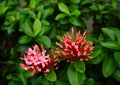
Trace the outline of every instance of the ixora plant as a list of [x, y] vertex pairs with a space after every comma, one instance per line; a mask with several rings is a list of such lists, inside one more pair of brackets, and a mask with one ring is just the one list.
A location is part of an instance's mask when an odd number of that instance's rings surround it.
[[0, 85], [120, 85], [120, 24], [120, 8], [119, 6], [120, 0], [0, 0], [0, 46], [0, 68], [1, 66], [0, 73]]
[[[72, 33], [71, 35], [67, 33], [61, 38], [61, 44], [57, 42], [56, 43], [58, 47], [56, 48], [55, 52], [51, 51], [50, 55], [48, 54], [47, 56], [46, 51], [42, 45], [41, 44], [41, 49], [42, 49], [41, 51], [37, 45], [35, 45], [34, 44], [33, 49], [29, 48], [28, 49], [25, 53], [24, 57], [19, 58], [25, 62], [25, 64], [20, 64], [23, 69], [26, 70], [31, 70], [33, 71], [31, 75], [33, 75], [37, 73], [41, 73], [45, 74], [45, 78], [49, 80], [50, 81], [57, 81], [57, 75], [54, 70], [59, 69], [57, 65], [57, 64], [63, 62], [61, 61], [65, 61], [70, 62], [68, 66], [67, 74], [68, 78], [68, 81], [66, 81], [72, 85], [73, 85], [73, 82], [76, 85], [81, 85], [83, 84], [85, 79], [88, 79], [85, 76], [85, 62], [83, 61], [87, 61], [92, 58], [93, 58], [90, 54], [92, 51], [94, 47], [93, 46], [93, 42], [91, 41], [87, 41], [86, 38], [86, 33], [85, 31], [83, 35], [80, 35], [80, 31], [76, 33], [76, 35], [75, 35], [73, 27], [72, 29]], [[66, 68], [62, 68], [63, 70]]]

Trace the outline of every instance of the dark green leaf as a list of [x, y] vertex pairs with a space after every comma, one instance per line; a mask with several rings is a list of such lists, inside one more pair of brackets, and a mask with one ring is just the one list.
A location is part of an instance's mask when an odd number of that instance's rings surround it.
[[69, 15], [62, 13], [60, 14], [58, 14], [55, 18], [55, 20], [59, 20], [64, 18]]
[[84, 84], [85, 85], [94, 85], [94, 79], [90, 78], [86, 80]]
[[120, 65], [120, 52], [116, 51], [114, 53], [114, 57], [118, 64]]
[[68, 76], [69, 81], [71, 85], [83, 85], [85, 78], [85, 74], [78, 72], [76, 70], [73, 64], [70, 64], [68, 68], [67, 74]]
[[85, 72], [85, 62], [83, 61], [75, 61], [74, 64], [75, 68], [78, 72], [83, 73]]
[[120, 70], [117, 69], [114, 73], [113, 76], [116, 80], [120, 81]]
[[16, 55], [15, 49], [13, 48], [11, 48], [10, 53], [13, 57], [14, 56]]
[[102, 28], [102, 32], [112, 40], [115, 40], [116, 38], [115, 33], [109, 28]]
[[57, 80], [55, 83], [55, 85], [69, 85], [67, 83], [61, 80]]
[[35, 38], [41, 30], [41, 23], [39, 19], [36, 19], [34, 22], [33, 26], [34, 36]]
[[78, 3], [82, 0], [69, 0], [74, 3]]
[[113, 41], [105, 40], [103, 41], [101, 41], [100, 44], [104, 47], [115, 50], [120, 50], [120, 46], [117, 42]]
[[75, 17], [70, 17], [69, 20], [70, 23], [76, 26], [81, 26], [79, 19]]
[[28, 43], [33, 39], [31, 37], [24, 35], [25, 36], [21, 36], [19, 39], [19, 43], [21, 44], [25, 44]]
[[103, 61], [102, 68], [102, 72], [104, 77], [108, 77], [112, 75], [114, 73], [116, 66], [115, 60], [110, 56], [105, 56], [104, 60]]
[[26, 18], [26, 21], [24, 23], [22, 27], [24, 30], [25, 34], [26, 34], [31, 37], [33, 37], [33, 33], [32, 29], [28, 20]]
[[56, 81], [57, 77], [56, 78], [56, 74], [53, 70], [49, 72], [45, 77], [47, 80], [52, 81]]
[[111, 28], [112, 32], [113, 30], [116, 36], [117, 36], [117, 40], [120, 45], [120, 30], [117, 28]]
[[98, 6], [97, 5], [93, 3], [90, 7], [91, 10], [93, 11], [97, 11], [98, 10]]
[[42, 35], [43, 36], [39, 36], [36, 38], [36, 42], [39, 44], [43, 44], [45, 47], [46, 48], [50, 48], [51, 46], [51, 39], [50, 41], [49, 37]]
[[60, 3], [59, 2], [58, 7], [61, 12], [67, 13], [66, 14], [70, 15], [70, 13], [68, 8], [64, 3]]
[[[89, 63], [95, 64], [99, 64], [103, 59], [104, 58], [104, 54], [101, 54], [99, 55], [94, 58], [89, 60]], [[93, 57], [94, 57], [94, 56], [93, 55]]]
[[101, 54], [102, 52], [102, 46], [97, 45], [94, 49], [92, 54], [91, 54], [94, 58]]

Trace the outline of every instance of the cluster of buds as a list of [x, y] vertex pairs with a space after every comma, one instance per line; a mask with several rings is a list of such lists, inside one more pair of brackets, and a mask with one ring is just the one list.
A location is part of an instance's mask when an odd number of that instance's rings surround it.
[[[92, 51], [94, 47], [93, 46], [93, 42], [91, 41], [87, 41], [86, 38], [86, 32], [84, 32], [82, 36], [80, 33], [80, 31], [76, 33], [76, 36], [73, 29], [72, 28], [72, 33], [70, 36], [68, 33], [64, 35], [61, 39], [61, 44], [57, 42], [56, 43], [58, 47], [55, 52], [55, 54], [53, 50], [52, 52], [51, 50], [50, 55], [46, 55], [46, 51], [42, 45], [41, 46], [41, 51], [37, 45], [33, 46], [33, 50], [32, 48], [28, 48], [28, 49], [25, 53], [24, 57], [19, 58], [25, 62], [24, 64], [21, 64], [21, 67], [26, 70], [33, 70], [33, 75], [38, 72], [48, 73], [51, 70], [59, 68], [57, 67], [57, 63], [58, 63], [62, 60], [67, 60], [67, 62], [71, 62], [72, 63], [77, 60], [82, 61], [87, 61], [93, 57], [88, 55], [92, 52]], [[59, 59], [58, 56], [61, 56]]]
[[21, 64], [21, 67], [25, 70], [33, 70], [33, 75], [38, 72], [42, 72], [46, 73], [50, 71], [50, 70], [58, 67], [56, 67], [58, 59], [57, 56], [53, 56], [53, 58], [49, 56], [51, 55], [46, 55], [46, 51], [42, 45], [41, 46], [41, 50], [42, 48], [41, 52], [39, 48], [36, 44], [34, 47], [33, 45], [33, 49], [29, 48], [28, 49], [25, 53], [24, 57], [19, 58], [25, 62], [24, 64]]
[[76, 60], [78, 60], [83, 61], [83, 60], [87, 61], [93, 57], [88, 55], [92, 52], [92, 51], [94, 47], [93, 46], [93, 42], [91, 41], [87, 41], [86, 39], [86, 35], [85, 37], [86, 32], [83, 33], [83, 35], [80, 35], [80, 30], [77, 34], [76, 32], [76, 36], [74, 35], [74, 31], [72, 28], [72, 35], [69, 35], [68, 33], [64, 35], [61, 39], [62, 44], [61, 44], [57, 42], [56, 41], [57, 46], [58, 46], [60, 47], [56, 49], [56, 54], [60, 56], [62, 56], [60, 57], [64, 59], [62, 60], [67, 60], [67, 61], [72, 63]]

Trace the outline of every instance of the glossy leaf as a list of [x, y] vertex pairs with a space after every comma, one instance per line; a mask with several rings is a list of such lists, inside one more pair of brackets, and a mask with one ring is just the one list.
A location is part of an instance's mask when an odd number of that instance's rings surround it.
[[31, 37], [25, 35], [20, 37], [18, 42], [21, 44], [25, 44], [30, 42], [32, 39]]
[[69, 15], [62, 13], [61, 13], [59, 14], [55, 17], [55, 20], [59, 20], [64, 18]]
[[78, 10], [73, 10], [71, 14], [72, 15], [78, 16], [82, 13]]
[[115, 40], [116, 38], [115, 33], [109, 28], [102, 28], [102, 32], [112, 40]]
[[83, 73], [85, 72], [85, 62], [83, 61], [75, 61], [74, 64], [75, 68], [78, 72]]
[[104, 77], [108, 77], [112, 75], [114, 73], [116, 66], [116, 64], [114, 60], [111, 56], [105, 56], [104, 60], [103, 61], [102, 68], [102, 72]]
[[120, 44], [116, 43], [118, 42], [107, 40], [103, 40], [105, 41], [101, 41], [100, 44], [104, 47], [115, 50], [120, 50]]
[[33, 37], [33, 31], [30, 24], [28, 20], [26, 20], [22, 27], [24, 28], [24, 30], [25, 34], [31, 37]]
[[114, 53], [114, 57], [118, 64], [120, 65], [120, 52], [119, 51], [115, 51]]
[[45, 77], [47, 80], [52, 81], [56, 81], [57, 77], [56, 78], [56, 74], [53, 70], [49, 72]]
[[85, 75], [83, 73], [77, 72], [73, 64], [70, 64], [68, 68], [68, 69], [67, 73], [69, 81], [71, 85], [83, 85], [85, 79]]
[[51, 41], [49, 37], [42, 35], [43, 36], [39, 36], [36, 38], [36, 42], [39, 44], [43, 44], [45, 47], [46, 48], [50, 48], [51, 46]]
[[112, 26], [111, 30], [114, 31], [115, 34], [117, 38], [117, 41], [120, 45], [120, 30], [117, 28], [113, 28]]
[[58, 6], [58, 7], [60, 11], [65, 13], [69, 15], [70, 15], [69, 8], [67, 7], [68, 6], [63, 3], [59, 3]]
[[36, 19], [34, 22], [33, 26], [34, 36], [35, 38], [41, 30], [41, 23], [39, 19]]
[[[104, 54], [101, 54], [99, 55], [94, 58], [89, 60], [88, 62], [94, 64], [98, 64], [103, 60], [104, 56]], [[93, 57], [94, 57], [94, 56], [93, 55]]]
[[102, 47], [103, 46], [99, 46], [99, 45], [95, 47], [92, 54], [91, 54], [93, 57], [94, 58], [101, 54], [103, 50]]
[[114, 72], [113, 77], [120, 82], [120, 70], [118, 69]]
[[79, 19], [75, 17], [70, 17], [69, 22], [74, 25], [77, 26], [81, 26]]

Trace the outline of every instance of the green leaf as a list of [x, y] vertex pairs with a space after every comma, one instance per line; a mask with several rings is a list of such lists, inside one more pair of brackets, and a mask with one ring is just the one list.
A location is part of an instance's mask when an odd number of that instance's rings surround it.
[[32, 39], [31, 37], [25, 35], [20, 37], [18, 42], [21, 44], [25, 44], [30, 42]]
[[52, 81], [56, 81], [57, 77], [56, 78], [56, 74], [53, 70], [49, 72], [45, 77], [47, 80]]
[[34, 36], [35, 38], [41, 30], [41, 23], [39, 19], [36, 19], [34, 22], [33, 26]]
[[29, 16], [33, 18], [34, 19], [36, 19], [36, 13], [33, 11], [28, 11]]
[[61, 13], [59, 14], [55, 17], [55, 20], [59, 20], [64, 18], [69, 15], [62, 13]]
[[41, 35], [42, 36], [38, 36], [36, 39], [36, 41], [38, 44], [42, 44], [46, 47], [44, 48], [50, 48], [51, 46], [51, 41], [47, 36]]
[[64, 3], [60, 3], [59, 2], [58, 7], [61, 12], [67, 13], [66, 14], [70, 15], [70, 13], [68, 8]]
[[117, 28], [113, 28], [112, 26], [111, 30], [114, 31], [114, 32], [117, 37], [117, 41], [120, 45], [120, 30]]
[[26, 21], [24, 23], [22, 27], [24, 30], [25, 34], [31, 37], [33, 37], [33, 33], [32, 29], [28, 20], [26, 18]]
[[75, 17], [70, 17], [69, 20], [70, 23], [76, 26], [81, 26], [79, 19]]
[[104, 47], [115, 50], [120, 50], [120, 46], [117, 42], [113, 41], [105, 40], [103, 41], [101, 41], [100, 44]]
[[49, 8], [45, 10], [44, 10], [43, 14], [42, 19], [46, 19], [48, 16], [53, 14], [54, 10], [53, 8]]
[[94, 58], [101, 54], [102, 52], [102, 46], [97, 45], [96, 47], [95, 45], [95, 47], [92, 54], [91, 54]]
[[66, 82], [61, 80], [57, 80], [55, 83], [55, 85], [68, 85]]
[[51, 40], [53, 38], [56, 36], [56, 29], [55, 24], [52, 24], [51, 26], [51, 30], [49, 35]]
[[15, 56], [16, 54], [15, 49], [12, 47], [10, 51], [11, 56]]
[[120, 65], [120, 52], [116, 51], [114, 53], [114, 57], [118, 64]]
[[85, 85], [94, 85], [94, 79], [90, 78], [86, 80], [84, 84]]
[[76, 4], [80, 2], [82, 0], [69, 0], [72, 2]]
[[30, 0], [30, 7], [32, 7], [34, 9], [36, 7], [37, 1], [35, 0]]
[[113, 8], [116, 8], [119, 0], [112, 0], [112, 4]]
[[104, 56], [104, 54], [101, 54], [99, 55], [94, 58], [89, 60], [88, 62], [94, 64], [98, 64], [103, 60]]
[[116, 64], [114, 60], [111, 56], [105, 56], [104, 60], [103, 61], [102, 68], [102, 72], [104, 77], [108, 77], [112, 75], [114, 73], [116, 66]]
[[9, 7], [0, 6], [0, 15], [4, 14], [8, 9]]
[[67, 74], [68, 76], [69, 81], [71, 85], [83, 85], [85, 78], [85, 74], [78, 72], [76, 70], [73, 64], [70, 64], [68, 68]]
[[116, 80], [120, 81], [120, 70], [117, 69], [114, 73], [113, 76]]
[[98, 11], [98, 6], [97, 5], [93, 3], [90, 7], [91, 10], [94, 11]]
[[116, 38], [115, 33], [109, 28], [102, 28], [102, 32], [112, 40], [115, 40]]
[[73, 10], [71, 14], [72, 15], [78, 16], [82, 13], [78, 10]]
[[78, 72], [83, 73], [85, 72], [85, 62], [83, 61], [75, 61], [74, 64], [75, 68]]

